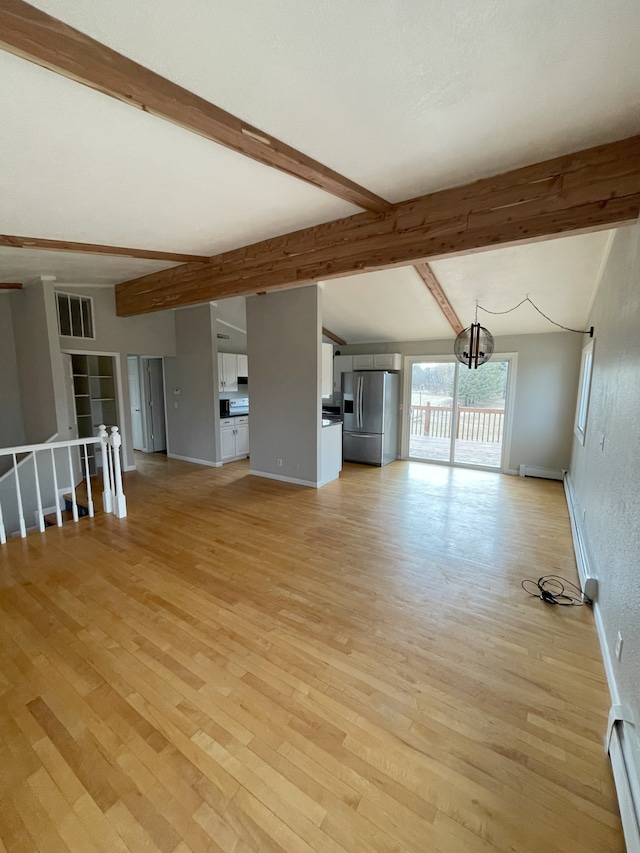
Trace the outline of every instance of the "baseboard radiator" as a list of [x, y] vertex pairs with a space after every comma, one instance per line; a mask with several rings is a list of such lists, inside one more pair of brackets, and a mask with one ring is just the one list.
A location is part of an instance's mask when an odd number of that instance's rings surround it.
[[523, 464], [519, 465], [519, 476], [524, 477], [529, 477], [559, 480], [563, 480], [563, 472], [559, 469], [554, 469]]
[[640, 853], [640, 743], [638, 739], [638, 730], [630, 710], [620, 705], [613, 705], [610, 712], [606, 744], [610, 758], [615, 782], [626, 845], [627, 853]]

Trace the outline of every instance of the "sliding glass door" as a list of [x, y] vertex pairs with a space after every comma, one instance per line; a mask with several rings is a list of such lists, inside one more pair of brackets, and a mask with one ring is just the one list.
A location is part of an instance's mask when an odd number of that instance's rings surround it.
[[440, 361], [411, 359], [410, 398], [407, 422], [408, 434], [406, 445], [410, 459], [461, 464], [487, 468], [501, 469], [505, 427], [510, 359], [498, 357], [476, 369], [470, 370], [455, 360]]

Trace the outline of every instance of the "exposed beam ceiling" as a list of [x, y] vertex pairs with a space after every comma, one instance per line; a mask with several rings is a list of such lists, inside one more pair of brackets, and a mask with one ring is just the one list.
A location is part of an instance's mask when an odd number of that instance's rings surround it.
[[0, 6], [0, 48], [193, 132], [269, 166], [306, 181], [343, 199], [368, 210], [381, 211], [388, 207], [388, 202], [320, 163], [231, 114], [21, 0], [4, 0]]
[[509, 244], [528, 242], [554, 235], [591, 231], [636, 221], [640, 210], [640, 137], [636, 137], [584, 150], [394, 205], [384, 214], [366, 212], [268, 240], [212, 257], [208, 266], [189, 264], [120, 284], [116, 288], [117, 314], [125, 316], [298, 285], [339, 277], [361, 271], [374, 270]]
[[464, 328], [441, 285], [435, 274], [429, 264], [423, 262], [414, 265], [416, 270], [431, 293], [457, 336]]
[[24, 284], [20, 283], [0, 283], [0, 290], [7, 290], [22, 289]]
[[175, 262], [190, 263], [208, 263], [208, 257], [188, 254], [167, 252], [75, 242], [9, 235], [0, 235], [0, 246], [6, 246], [14, 248], [36, 249], [53, 251], [108, 255]]
[[335, 343], [341, 346], [347, 345], [346, 339], [345, 340], [329, 330], [324, 327], [323, 326], [322, 331], [323, 335], [331, 340]]

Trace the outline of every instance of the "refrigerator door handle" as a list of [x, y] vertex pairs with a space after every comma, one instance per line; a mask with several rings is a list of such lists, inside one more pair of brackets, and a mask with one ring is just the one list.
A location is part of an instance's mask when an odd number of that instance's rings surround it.
[[362, 430], [364, 417], [363, 402], [363, 396], [364, 377], [359, 375], [358, 380], [358, 421], [359, 419], [358, 428]]

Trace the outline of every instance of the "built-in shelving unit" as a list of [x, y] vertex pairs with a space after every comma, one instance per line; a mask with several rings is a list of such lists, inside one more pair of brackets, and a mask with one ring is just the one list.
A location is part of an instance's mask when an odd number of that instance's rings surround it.
[[[117, 415], [115, 369], [114, 359], [110, 356], [82, 354], [71, 355], [78, 434], [78, 437], [83, 438], [97, 435], [99, 425], [104, 423], [108, 426], [118, 425]], [[95, 447], [88, 448], [90, 469], [91, 474], [95, 473], [97, 466], [101, 464], [100, 456], [96, 458]]]

